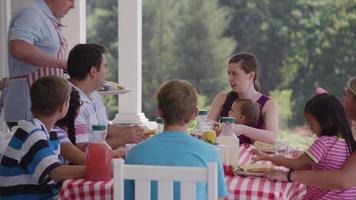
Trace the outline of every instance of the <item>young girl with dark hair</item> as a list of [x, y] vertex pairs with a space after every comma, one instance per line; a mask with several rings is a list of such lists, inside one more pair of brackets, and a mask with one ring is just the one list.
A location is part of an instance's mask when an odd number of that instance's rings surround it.
[[[311, 129], [319, 138], [312, 144], [308, 150], [299, 157], [295, 159], [277, 155], [272, 156], [258, 151], [254, 151], [257, 155], [255, 160], [267, 160], [278, 166], [284, 166], [290, 169], [289, 173], [287, 175], [287, 180], [291, 182], [290, 175], [295, 169], [300, 169], [306, 166], [311, 165], [313, 171], [329, 170], [340, 169], [346, 161], [350, 155], [356, 148], [356, 144], [352, 136], [351, 130], [342, 105], [340, 101], [334, 96], [327, 94], [321, 94], [314, 97], [306, 103], [304, 110], [305, 117]], [[356, 188], [352, 188], [347, 190], [329, 190], [312, 187], [308, 187], [304, 199], [354, 199], [356, 192]]]
[[61, 146], [61, 150], [60, 154], [63, 158], [62, 157], [62, 162], [68, 164], [66, 163], [79, 164], [84, 164], [85, 160], [85, 154], [74, 145], [76, 144], [75, 137], [75, 132], [74, 121], [78, 114], [81, 105], [79, 93], [76, 89], [72, 88], [70, 96], [68, 111], [65, 117], [57, 121], [55, 125], [52, 130], [57, 133], [58, 140], [60, 141]]
[[[75, 89], [73, 87], [70, 96], [69, 106], [67, 114], [65, 117], [57, 121], [54, 128], [51, 130], [56, 132], [59, 140], [61, 144], [61, 156], [63, 157], [62, 161], [65, 163], [84, 164], [85, 160], [85, 153], [80, 150], [76, 147], [75, 126], [74, 121], [78, 115], [80, 107], [82, 104], [80, 100], [80, 96], [78, 91]], [[124, 149], [117, 149], [112, 151], [112, 157], [123, 157], [126, 153]]]
[[71, 94], [70, 97], [69, 106], [67, 114], [64, 118], [61, 119], [56, 122], [56, 126], [58, 129], [58, 127], [64, 130], [67, 134], [69, 139], [74, 145], [76, 144], [75, 129], [74, 123], [75, 119], [78, 115], [81, 103], [79, 93], [76, 89], [72, 88]]

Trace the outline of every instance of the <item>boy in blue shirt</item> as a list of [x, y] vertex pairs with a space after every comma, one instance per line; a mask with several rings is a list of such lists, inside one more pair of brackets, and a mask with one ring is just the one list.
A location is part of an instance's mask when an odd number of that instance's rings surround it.
[[20, 120], [18, 123], [19, 126], [11, 139], [5, 151], [0, 164], [0, 199], [50, 199], [54, 197], [58, 194], [58, 182], [67, 179], [84, 177], [85, 173], [85, 166], [73, 166], [61, 165], [59, 159], [60, 145], [55, 132], [50, 132], [56, 121], [62, 118], [66, 115], [69, 104], [69, 97], [71, 89], [66, 80], [56, 76], [48, 76], [37, 80], [30, 88], [31, 108], [34, 118], [30, 120]]
[[[159, 116], [164, 119], [164, 132], [150, 138], [134, 146], [128, 153], [126, 163], [129, 164], [155, 165], [172, 166], [199, 167], [207, 167], [209, 162], [216, 162], [218, 167], [218, 196], [221, 198], [225, 197], [227, 193], [223, 170], [220, 158], [218, 152], [212, 145], [199, 140], [187, 134], [187, 128], [191, 120], [195, 118], [198, 112], [197, 103], [197, 93], [193, 85], [187, 81], [179, 80], [172, 80], [162, 85], [158, 91], [157, 95]], [[207, 199], [207, 186], [205, 182], [197, 185], [196, 195], [197, 199], [202, 200]], [[125, 181], [125, 199], [134, 199], [134, 189], [132, 181]], [[174, 200], [180, 199], [179, 188], [179, 184], [174, 183]], [[152, 184], [151, 200], [157, 199], [157, 184]]]

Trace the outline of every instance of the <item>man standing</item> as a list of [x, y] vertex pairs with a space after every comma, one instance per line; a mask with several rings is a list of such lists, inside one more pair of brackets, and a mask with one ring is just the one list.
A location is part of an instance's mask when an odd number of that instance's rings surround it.
[[32, 118], [32, 114], [30, 110], [31, 103], [30, 98], [29, 89], [32, 83], [40, 77], [51, 75], [63, 76], [63, 70], [67, 68], [66, 59], [67, 43], [62, 33], [60, 20], [70, 9], [74, 8], [74, 0], [36, 0], [29, 6], [17, 12], [13, 17], [10, 24], [9, 33], [9, 79], [7, 85], [4, 90], [4, 118], [10, 128], [16, 125], [18, 120], [27, 120]]

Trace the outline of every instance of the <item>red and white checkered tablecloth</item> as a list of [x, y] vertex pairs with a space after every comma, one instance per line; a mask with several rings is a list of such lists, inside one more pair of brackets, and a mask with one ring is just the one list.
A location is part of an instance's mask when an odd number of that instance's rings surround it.
[[[294, 182], [292, 183], [284, 182], [270, 181], [265, 178], [259, 177], [251, 177], [229, 176], [225, 176], [225, 180], [228, 188], [229, 196], [225, 199], [274, 199], [278, 200], [291, 199], [300, 199], [304, 195], [306, 191], [306, 187], [299, 183]], [[239, 161], [242, 166], [250, 162], [254, 154], [251, 152], [252, 148], [244, 146], [240, 146], [240, 156]]]
[[[284, 200], [295, 199], [300, 199], [305, 194], [306, 190], [305, 186], [299, 183], [277, 182], [272, 182], [264, 178], [254, 177], [225, 176], [225, 179], [229, 194], [226, 199], [232, 200], [239, 199], [249, 199], [253, 200], [258, 199]], [[97, 200], [102, 198], [107, 200], [112, 199], [113, 191], [113, 180], [105, 181], [90, 181], [83, 179], [70, 179], [72, 180], [67, 180], [63, 183], [60, 194], [60, 199], [66, 200], [83, 199], [89, 200], [93, 199]], [[250, 147], [242, 146], [240, 148], [240, 164], [244, 165], [250, 161], [253, 155]]]
[[61, 187], [60, 195], [59, 199], [66, 200], [84, 199], [87, 200], [96, 200], [100, 199], [104, 200], [109, 200], [113, 199], [113, 181], [112, 179], [108, 181], [91, 181], [83, 179], [71, 179], [63, 182], [62, 189]]

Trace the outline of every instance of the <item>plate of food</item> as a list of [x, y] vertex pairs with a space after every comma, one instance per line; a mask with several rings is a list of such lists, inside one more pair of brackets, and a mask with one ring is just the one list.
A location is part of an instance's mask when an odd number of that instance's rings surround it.
[[254, 147], [259, 150], [266, 153], [275, 153], [276, 151], [277, 150], [275, 145], [270, 144], [258, 141], [257, 141], [255, 142], [254, 143]]
[[100, 94], [105, 95], [121, 94], [125, 94], [126, 93], [131, 91], [127, 89], [122, 85], [114, 82], [108, 81], [104, 81], [103, 85], [101, 87], [98, 91]]
[[254, 164], [248, 164], [244, 166], [243, 167], [239, 166], [234, 169], [234, 173], [235, 175], [244, 176], [250, 176], [263, 177], [265, 173], [271, 170], [272, 169], [271, 166], [264, 164], [256, 163], [252, 163]]

